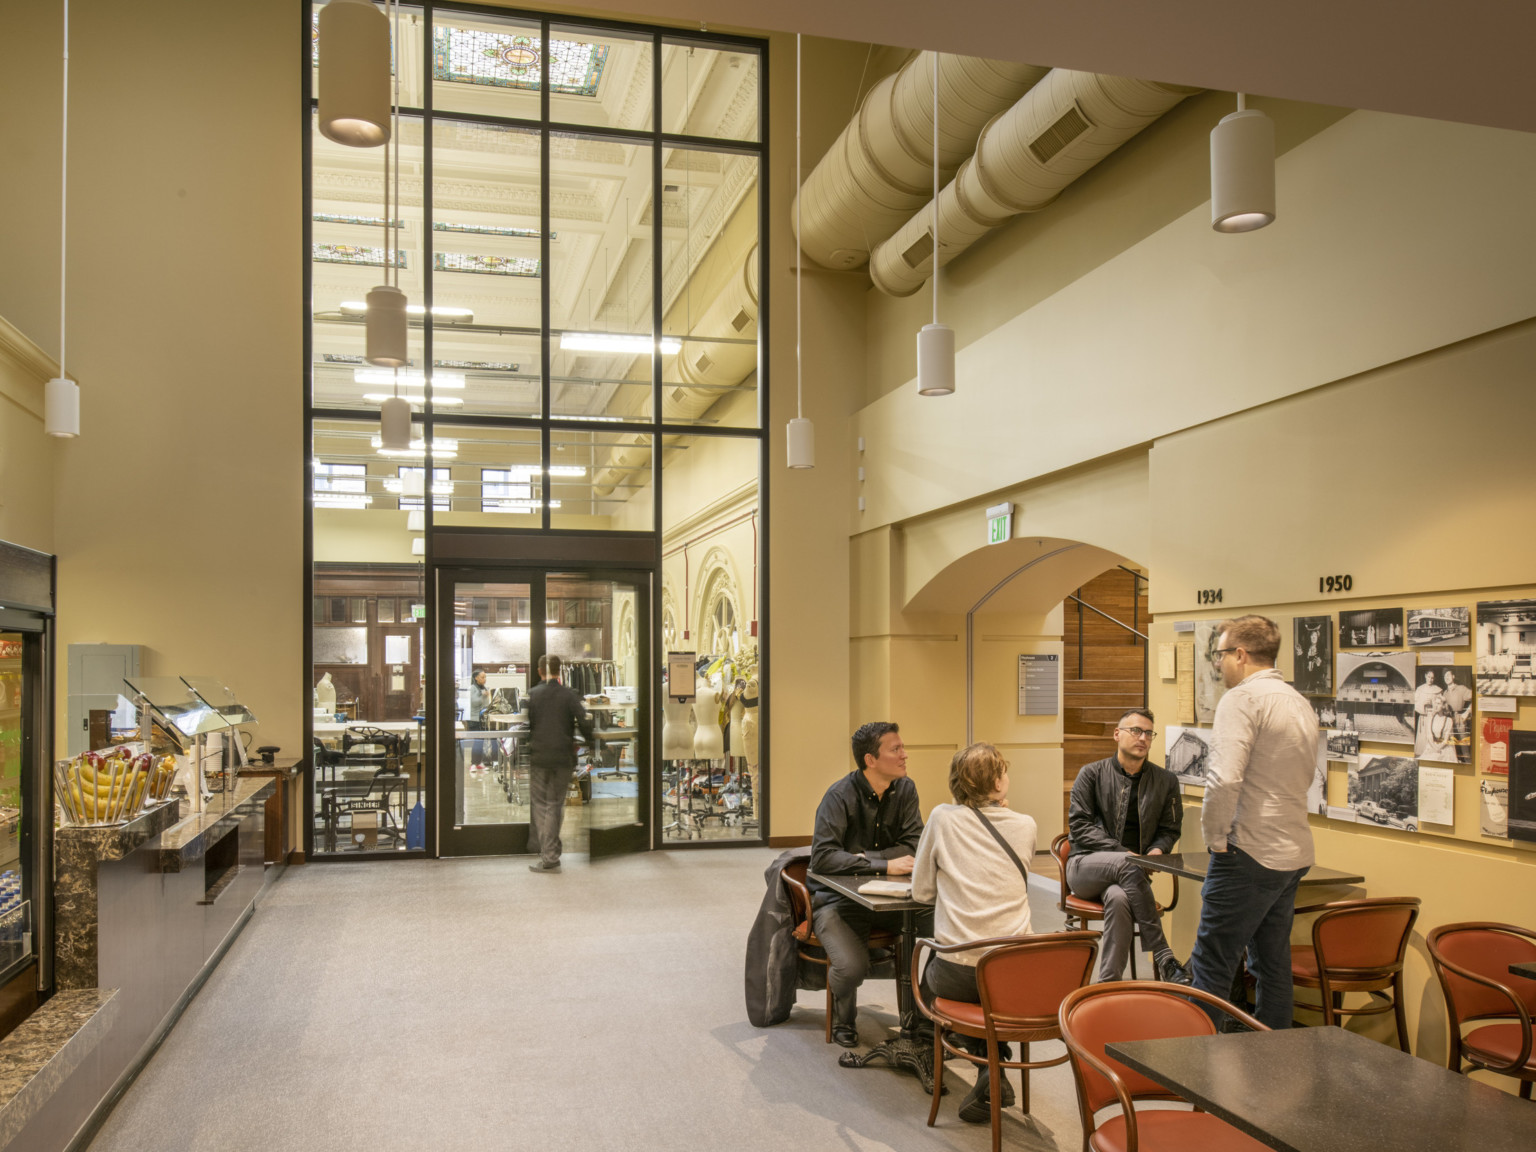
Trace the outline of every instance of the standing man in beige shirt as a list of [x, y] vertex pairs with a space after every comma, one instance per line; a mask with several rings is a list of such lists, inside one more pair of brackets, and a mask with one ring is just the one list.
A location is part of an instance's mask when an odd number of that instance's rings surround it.
[[1249, 615], [1223, 622], [1215, 654], [1227, 689], [1215, 712], [1207, 783], [1201, 818], [1203, 836], [1211, 856], [1202, 891], [1202, 913], [1190, 964], [1194, 987], [1228, 998], [1245, 949], [1257, 984], [1255, 1017], [1273, 1029], [1290, 1028], [1293, 1009], [1290, 939], [1297, 883], [1315, 861], [1306, 803], [1316, 761], [1316, 716], [1307, 700], [1284, 682], [1274, 666], [1280, 643], [1278, 626], [1263, 616]]

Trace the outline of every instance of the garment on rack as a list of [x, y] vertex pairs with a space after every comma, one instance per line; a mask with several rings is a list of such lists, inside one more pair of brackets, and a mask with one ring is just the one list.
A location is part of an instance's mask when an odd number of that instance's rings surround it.
[[562, 662], [562, 677], [566, 685], [584, 696], [601, 694], [603, 687], [617, 684], [617, 664], [608, 660], [567, 660]]

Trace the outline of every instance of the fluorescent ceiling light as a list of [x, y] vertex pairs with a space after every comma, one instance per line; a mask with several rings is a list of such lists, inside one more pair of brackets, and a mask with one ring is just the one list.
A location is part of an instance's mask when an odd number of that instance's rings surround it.
[[[473, 322], [474, 314], [472, 309], [444, 306], [433, 306], [430, 311], [433, 317], [443, 320]], [[367, 315], [367, 303], [357, 301], [343, 301], [339, 306], [340, 311], [349, 315]], [[407, 316], [424, 316], [428, 311], [423, 305], [406, 305]]]
[[[562, 413], [557, 415], [556, 419], [565, 420], [591, 422], [624, 422], [625, 417], [602, 415], [568, 414]], [[645, 385], [649, 386], [648, 380]], [[645, 418], [641, 418], [643, 423]]]
[[[561, 350], [572, 351], [647, 354], [652, 351], [653, 338], [649, 336], [600, 333], [565, 332], [560, 337]], [[657, 343], [664, 355], [674, 355], [681, 350], [681, 342], [675, 338], [662, 337]]]
[[[393, 386], [397, 380], [397, 374], [391, 369], [370, 369], [358, 368], [353, 373], [355, 383], [388, 386]], [[434, 389], [462, 389], [466, 387], [466, 378], [462, 373], [434, 372], [430, 379]], [[398, 372], [398, 383], [404, 387], [417, 390], [426, 388], [426, 378], [422, 372]]]
[[[448, 406], [463, 405], [463, 398], [447, 396], [435, 396], [432, 403], [436, 406]], [[368, 401], [375, 403], [380, 403], [393, 397], [391, 393], [366, 393], [363, 398]], [[417, 407], [424, 407], [426, 403], [426, 396], [408, 395], [402, 395], [400, 398]]]
[[321, 508], [359, 509], [367, 507], [371, 503], [372, 497], [367, 495], [352, 495], [327, 492], [314, 494], [314, 507]]
[[[538, 501], [524, 500], [499, 500], [491, 507], [490, 511], [501, 512], [532, 512], [538, 510], [546, 504]], [[553, 509], [561, 508], [561, 502], [557, 500], [547, 501], [547, 506]]]
[[[445, 496], [451, 496], [454, 491], [454, 483], [450, 481], [433, 482], [432, 491], [434, 495]], [[398, 494], [402, 492], [404, 486], [402, 480], [397, 478], [392, 478], [384, 480], [384, 486], [387, 491]], [[413, 497], [422, 496], [420, 489], [408, 493]]]
[[[426, 456], [425, 441], [419, 439], [410, 441], [410, 447], [406, 449], [387, 449], [383, 447], [381, 437], [372, 436], [370, 442], [380, 455], [389, 456]], [[457, 441], [452, 439], [434, 438], [432, 445], [433, 457], [450, 458], [457, 456]]]
[[544, 470], [535, 465], [520, 465], [508, 468], [507, 473], [511, 482], [527, 482], [542, 471], [546, 471], [550, 476], [571, 476], [578, 477], [586, 475], [586, 468], [582, 466], [553, 465]]

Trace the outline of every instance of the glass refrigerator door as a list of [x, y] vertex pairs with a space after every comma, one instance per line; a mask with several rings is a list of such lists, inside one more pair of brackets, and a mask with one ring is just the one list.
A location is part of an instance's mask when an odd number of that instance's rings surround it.
[[34, 640], [40, 657], [42, 637], [18, 632], [0, 632], [0, 982], [9, 980], [32, 955], [32, 897], [36, 880], [29, 821], [36, 814], [31, 810], [46, 800], [46, 790], [39, 791], [39, 776], [29, 763], [32, 739], [27, 718], [35, 704], [36, 679], [28, 674], [28, 639]]

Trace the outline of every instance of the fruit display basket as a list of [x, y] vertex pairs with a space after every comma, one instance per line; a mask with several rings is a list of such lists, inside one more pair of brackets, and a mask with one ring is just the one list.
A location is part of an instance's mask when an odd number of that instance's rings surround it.
[[176, 774], [176, 759], [171, 756], [156, 757], [148, 753], [133, 754], [124, 749], [106, 754], [86, 753], [55, 764], [56, 792], [66, 824], [73, 826], [97, 826], [121, 824], [133, 819], [148, 805], [164, 801], [168, 796]]

